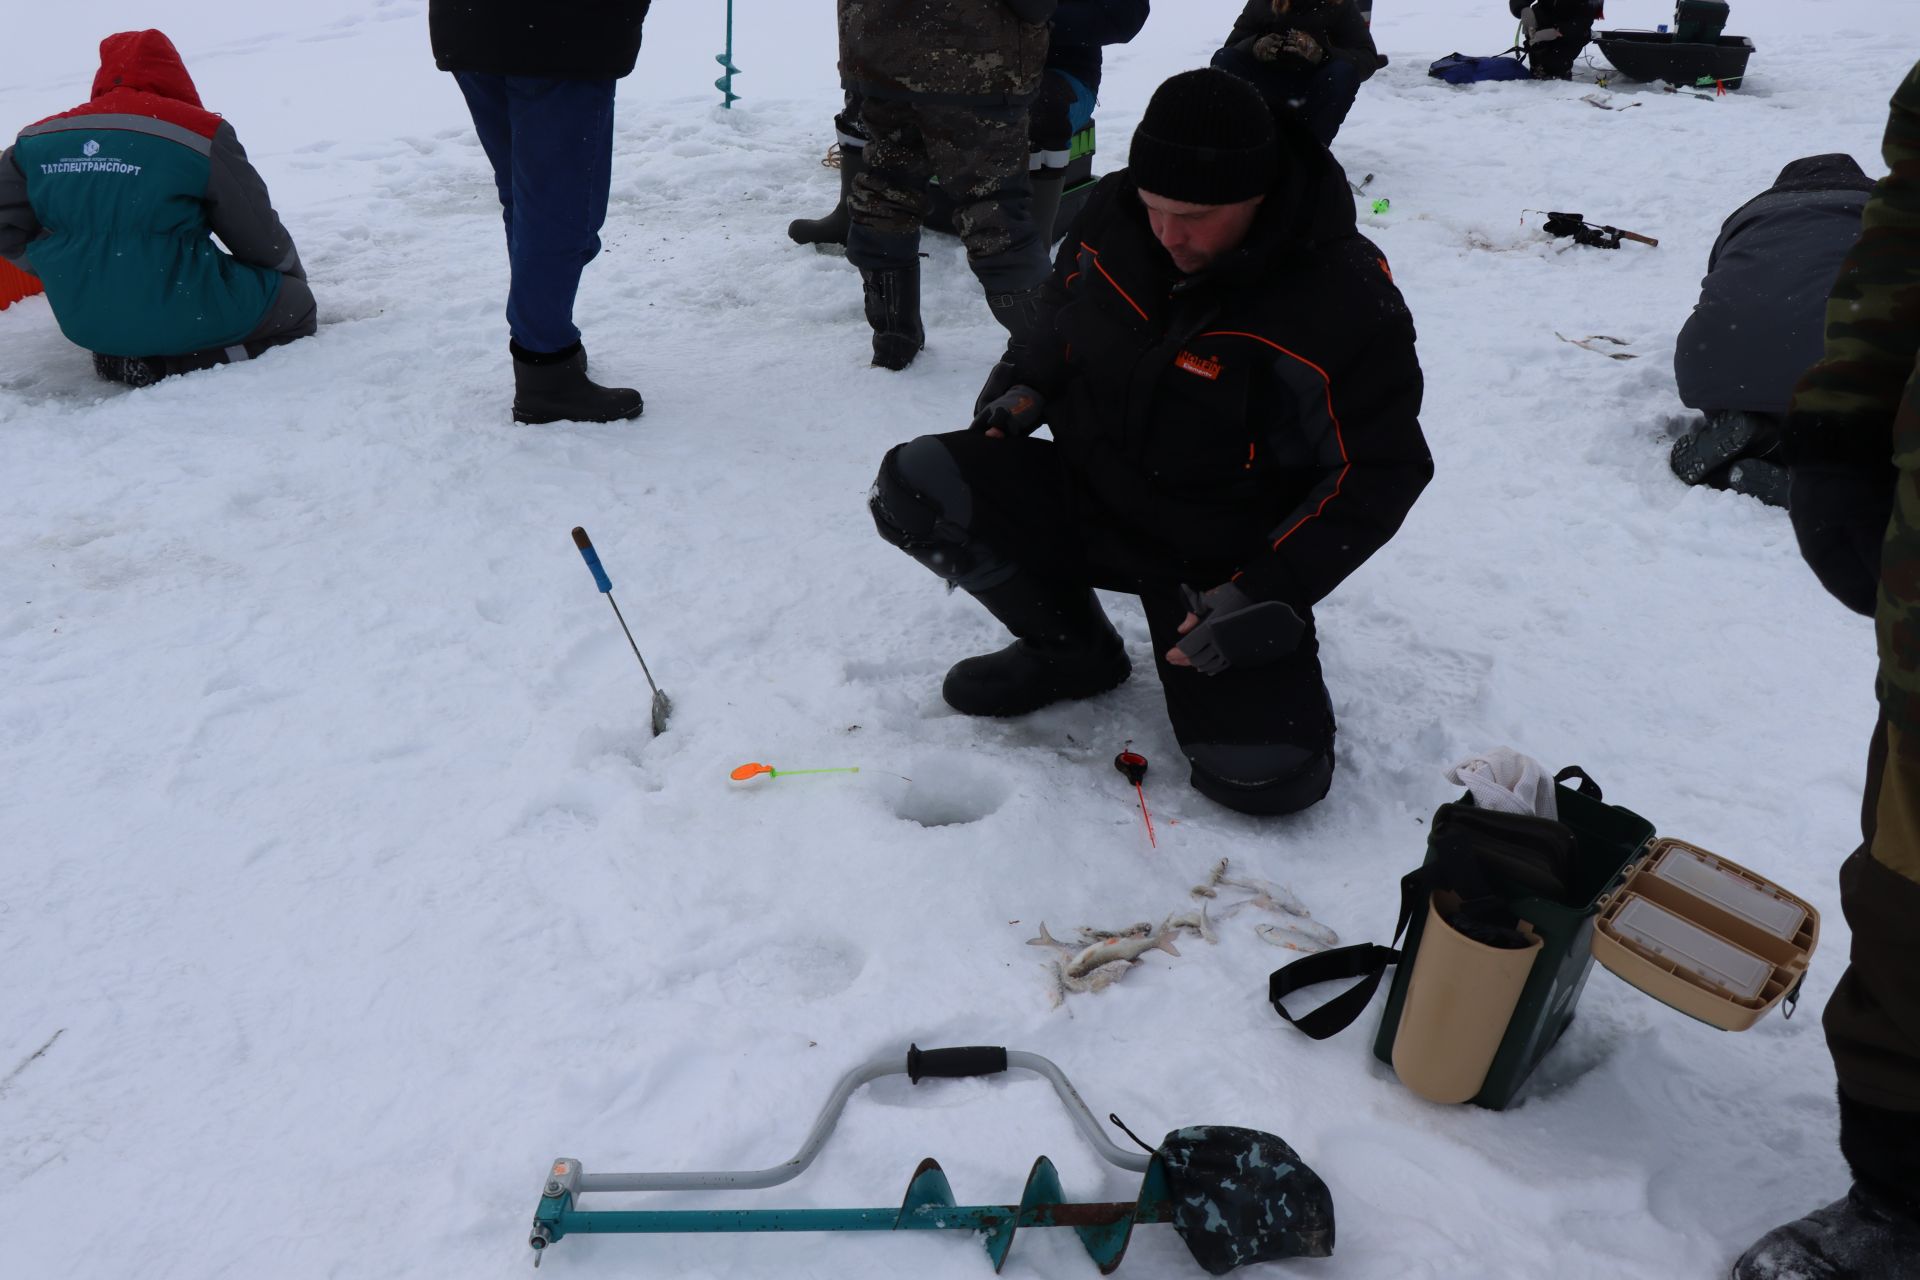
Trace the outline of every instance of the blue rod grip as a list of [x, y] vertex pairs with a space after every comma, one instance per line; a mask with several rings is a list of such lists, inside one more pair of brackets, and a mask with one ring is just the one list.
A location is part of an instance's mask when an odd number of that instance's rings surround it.
[[572, 531], [573, 539], [594, 578], [599, 591], [603, 593], [611, 593], [612, 585], [586, 532], [583, 527], [575, 527]]

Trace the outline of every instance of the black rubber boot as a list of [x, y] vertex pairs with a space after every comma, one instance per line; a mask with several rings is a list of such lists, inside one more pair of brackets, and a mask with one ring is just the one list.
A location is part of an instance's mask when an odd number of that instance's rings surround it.
[[839, 201], [831, 212], [819, 219], [798, 219], [791, 221], [786, 232], [795, 243], [805, 245], [845, 245], [850, 221], [848, 203], [854, 179], [864, 167], [864, 147], [853, 147], [841, 142], [838, 146], [840, 181]]
[[999, 586], [970, 592], [1018, 639], [995, 653], [965, 659], [951, 668], [943, 684], [943, 699], [958, 712], [978, 716], [1022, 715], [1059, 701], [1091, 697], [1116, 687], [1129, 676], [1131, 667], [1123, 646], [1091, 588], [1047, 583], [1022, 570]]
[[1742, 1255], [1731, 1271], [1732, 1280], [1911, 1280], [1920, 1270], [1920, 1219], [1857, 1182], [1846, 1197], [1767, 1234]]
[[1021, 291], [1006, 293], [988, 293], [987, 297], [993, 317], [1009, 334], [1009, 350], [1031, 349], [1038, 342], [1041, 323], [1039, 305], [1041, 290], [1038, 286]]
[[1729, 465], [1726, 474], [1726, 488], [1731, 491], [1756, 498], [1767, 505], [1785, 509], [1788, 505], [1791, 476], [1789, 470], [1775, 462], [1759, 459], [1743, 459]]
[[133, 388], [140, 388], [154, 384], [167, 374], [164, 363], [156, 358], [110, 356], [94, 352], [92, 359], [95, 373], [102, 379], [121, 383]]
[[1039, 231], [1050, 250], [1069, 229], [1064, 225], [1057, 225], [1065, 179], [1065, 170], [1036, 170], [1031, 178], [1033, 196], [1031, 205], [1033, 224]]
[[925, 344], [925, 335], [920, 313], [920, 271], [917, 258], [911, 266], [862, 270], [866, 317], [873, 331], [872, 345], [874, 366], [896, 371], [907, 368]]
[[543, 424], [561, 421], [602, 423], [635, 418], [643, 413], [643, 398], [634, 389], [603, 387], [587, 377], [587, 357], [582, 345], [576, 342], [573, 346], [554, 353], [534, 353], [510, 342], [515, 377], [514, 420], [524, 424]]

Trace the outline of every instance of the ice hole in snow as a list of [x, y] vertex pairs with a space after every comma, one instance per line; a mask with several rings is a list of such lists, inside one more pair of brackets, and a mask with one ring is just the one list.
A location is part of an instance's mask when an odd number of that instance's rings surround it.
[[977, 822], [997, 811], [1005, 803], [1010, 791], [1008, 784], [993, 773], [967, 760], [942, 757], [929, 757], [915, 761], [909, 773], [912, 779], [896, 801], [896, 814], [928, 828]]

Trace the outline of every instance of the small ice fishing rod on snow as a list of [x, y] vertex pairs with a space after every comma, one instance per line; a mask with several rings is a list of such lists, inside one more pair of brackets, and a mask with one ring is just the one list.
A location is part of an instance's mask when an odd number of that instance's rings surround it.
[[612, 595], [612, 584], [584, 527], [575, 527], [572, 531], [572, 538], [594, 578], [599, 591], [606, 595], [642, 669], [653, 695], [651, 706], [651, 726], [653, 735], [657, 736], [665, 730], [672, 707], [669, 697], [656, 685], [618, 606]]
[[1144, 795], [1143, 783], [1148, 767], [1148, 760], [1141, 754], [1131, 751], [1129, 742], [1126, 748], [1114, 758], [1114, 766], [1134, 787], [1139, 799], [1139, 805], [1151, 846], [1157, 849], [1157, 841]]

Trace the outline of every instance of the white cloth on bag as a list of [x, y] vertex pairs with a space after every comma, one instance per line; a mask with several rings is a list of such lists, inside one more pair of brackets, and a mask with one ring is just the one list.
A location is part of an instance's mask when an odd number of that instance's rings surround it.
[[1525, 814], [1557, 819], [1557, 803], [1554, 779], [1539, 762], [1510, 748], [1500, 746], [1470, 757], [1449, 769], [1445, 775], [1449, 780], [1466, 787], [1478, 806], [1495, 811]]

